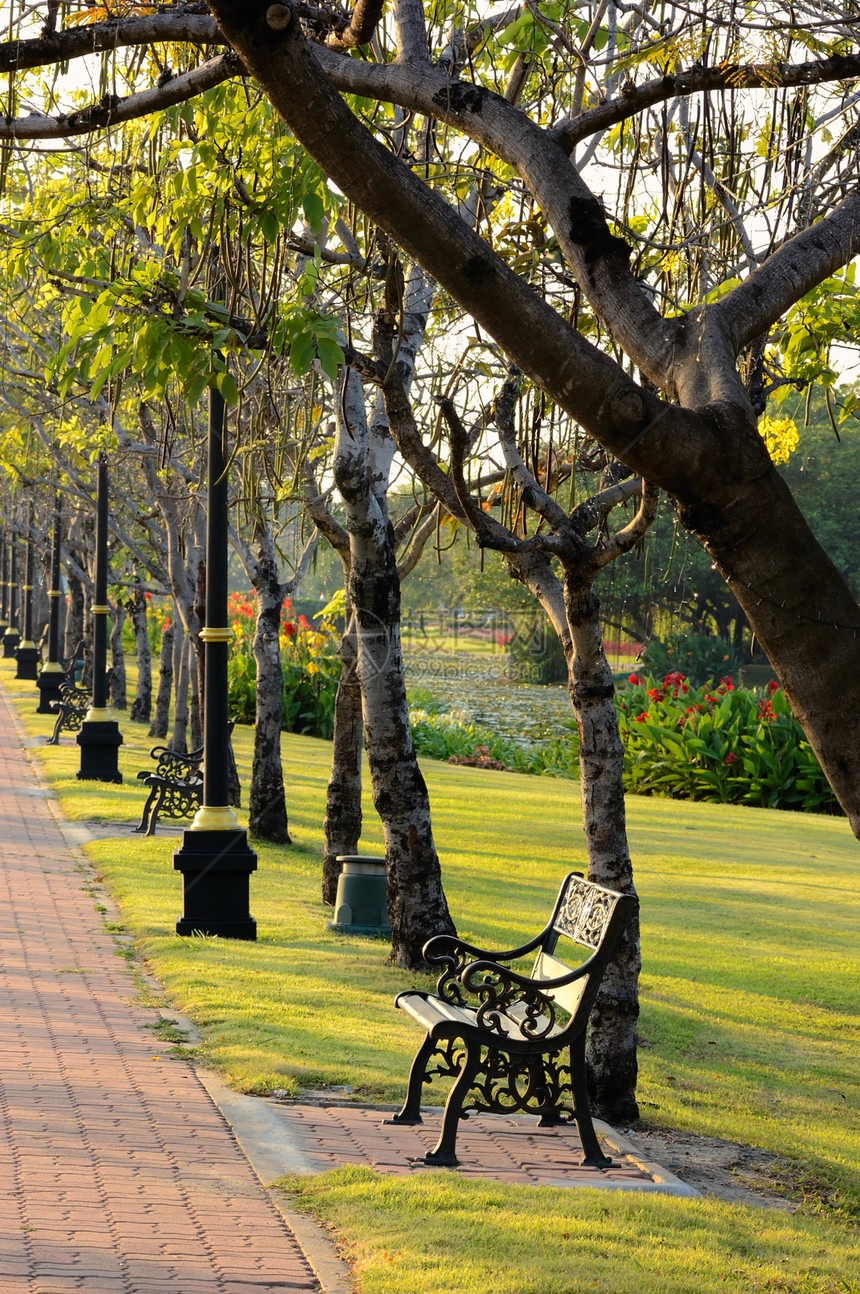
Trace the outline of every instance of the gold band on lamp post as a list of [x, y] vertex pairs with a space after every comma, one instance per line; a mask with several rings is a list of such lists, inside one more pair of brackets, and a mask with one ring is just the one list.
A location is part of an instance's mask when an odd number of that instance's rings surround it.
[[94, 605], [90, 607], [92, 614], [110, 614], [111, 608], [107, 605]]
[[64, 674], [65, 672], [59, 662], [55, 662], [47, 661], [42, 667], [41, 673], [57, 673]]
[[47, 596], [50, 598], [59, 598], [61, 595], [61, 591], [52, 589], [47, 591]]
[[233, 630], [227, 627], [213, 627], [207, 626], [202, 629], [199, 634], [200, 639], [205, 642], [222, 643], [229, 643], [233, 641], [234, 637]]
[[109, 709], [105, 708], [90, 707], [85, 717], [85, 722], [91, 723], [94, 722], [105, 722], [112, 721], [113, 717]]
[[190, 827], [190, 831], [204, 831], [209, 830], [224, 831], [238, 828], [238, 819], [233, 809], [228, 806], [202, 806], [198, 811]]

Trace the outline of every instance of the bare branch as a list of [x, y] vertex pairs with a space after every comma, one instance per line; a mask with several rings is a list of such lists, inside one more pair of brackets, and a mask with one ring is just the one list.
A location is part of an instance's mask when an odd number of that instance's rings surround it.
[[796, 302], [860, 252], [860, 195], [852, 194], [829, 215], [784, 244], [741, 284], [719, 301], [707, 308], [729, 331], [735, 354], [770, 327]]
[[642, 497], [640, 507], [635, 517], [627, 525], [610, 537], [603, 543], [596, 546], [592, 553], [592, 562], [597, 569], [602, 568], [635, 546], [644, 536], [656, 516], [659, 490], [647, 481], [641, 481]]
[[787, 88], [851, 80], [860, 77], [860, 54], [850, 54], [799, 64], [760, 64], [744, 66], [725, 64], [711, 68], [694, 68], [637, 86], [626, 83], [617, 98], [596, 107], [575, 118], [559, 122], [551, 133], [568, 153], [582, 141], [623, 121], [638, 115], [648, 108], [678, 97], [688, 97], [697, 93], [746, 88]]
[[166, 82], [163, 86], [151, 88], [123, 98], [107, 95], [98, 103], [66, 115], [43, 117], [35, 114], [20, 118], [0, 118], [0, 139], [60, 139], [94, 132], [165, 109], [192, 98], [240, 73], [241, 65], [231, 51]]
[[174, 14], [153, 14], [148, 16], [114, 19], [104, 22], [72, 27], [34, 39], [9, 41], [0, 45], [0, 72], [14, 72], [59, 63], [93, 54], [127, 47], [166, 42], [187, 42], [197, 45], [223, 44], [216, 24], [212, 16], [179, 12]]

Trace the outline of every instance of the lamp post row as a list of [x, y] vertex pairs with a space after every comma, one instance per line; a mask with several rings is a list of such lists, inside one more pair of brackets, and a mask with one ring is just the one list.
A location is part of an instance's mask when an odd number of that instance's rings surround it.
[[[183, 912], [175, 927], [179, 935], [202, 934], [256, 940], [256, 923], [249, 911], [249, 879], [258, 862], [230, 804], [228, 681], [229, 648], [233, 635], [227, 623], [228, 569], [228, 461], [224, 400], [214, 387], [210, 393], [207, 457], [208, 510], [206, 552], [206, 624], [200, 635], [204, 643], [204, 747], [202, 804], [174, 857], [174, 868], [183, 875]], [[92, 703], [76, 738], [81, 752], [79, 779], [121, 783], [117, 753], [123, 737], [107, 706], [108, 530], [109, 512], [106, 456], [102, 452], [98, 459], [96, 535], [95, 592], [93, 607], [93, 670]], [[29, 516], [25, 584], [25, 638], [17, 654], [24, 650], [25, 668], [32, 652], [35, 672], [16, 676], [36, 679], [40, 692], [39, 713], [48, 713], [66, 677], [58, 658], [61, 530], [60, 497], [57, 493], [52, 544], [48, 661], [38, 673], [38, 649], [32, 641], [32, 504]], [[0, 536], [0, 629], [6, 621], [3, 656], [15, 655], [18, 642], [16, 544]], [[7, 554], [11, 578], [5, 580]]]

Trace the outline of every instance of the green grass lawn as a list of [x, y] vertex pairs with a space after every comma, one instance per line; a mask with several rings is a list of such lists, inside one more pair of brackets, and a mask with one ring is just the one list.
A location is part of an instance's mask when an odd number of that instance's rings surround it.
[[[789, 1187], [807, 1195], [804, 1216], [787, 1216], [728, 1204], [512, 1187], [466, 1181], [451, 1173], [407, 1182], [351, 1170], [293, 1183], [305, 1205], [330, 1220], [346, 1239], [365, 1293], [566, 1294], [570, 1291], [773, 1291], [777, 1294], [857, 1294], [860, 1290], [860, 1019], [858, 1015], [860, 899], [857, 883], [860, 849], [843, 819], [637, 798], [628, 801], [630, 836], [642, 905], [643, 943], [640, 1105], [648, 1122], [756, 1145], [780, 1156]], [[116, 823], [116, 833], [86, 848], [116, 898], [140, 954], [170, 997], [202, 1030], [201, 1058], [245, 1091], [351, 1084], [365, 1101], [400, 1100], [418, 1033], [391, 1005], [394, 994], [418, 979], [386, 965], [384, 944], [328, 934], [319, 893], [321, 826], [330, 747], [315, 739], [284, 736], [284, 749], [293, 847], [258, 846], [260, 868], [250, 881], [258, 943], [176, 937], [172, 929], [180, 911], [180, 878], [171, 868], [176, 836], [128, 837], [145, 795], [134, 775], [148, 763], [146, 729], [120, 716], [125, 742], [120, 752], [123, 787], [77, 782], [78, 747], [37, 748], [42, 767], [69, 818]], [[566, 871], [585, 865], [577, 790], [571, 783], [425, 763], [449, 904], [462, 935], [483, 943], [510, 946], [538, 928]], [[14, 664], [0, 661], [0, 674], [30, 735], [50, 731], [51, 720], [34, 714], [34, 685], [13, 681]], [[234, 740], [244, 786], [249, 780], [251, 729], [238, 729]], [[382, 838], [368, 799], [362, 849], [375, 852]]]

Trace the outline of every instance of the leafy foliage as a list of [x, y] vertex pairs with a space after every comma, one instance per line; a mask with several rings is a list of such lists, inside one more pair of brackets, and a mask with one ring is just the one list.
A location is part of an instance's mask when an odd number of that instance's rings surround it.
[[[334, 624], [323, 617], [317, 626], [311, 625], [303, 615], [294, 618], [291, 600], [287, 598], [283, 604], [279, 637], [280, 641], [283, 679], [283, 728], [287, 731], [325, 738], [333, 736], [334, 706], [341, 665], [337, 655], [338, 637]], [[229, 663], [229, 701], [231, 712], [240, 722], [253, 723], [255, 718], [256, 664], [253, 653], [256, 613], [252, 600], [243, 594], [231, 594], [228, 603], [228, 613], [234, 636], [234, 644]]]
[[634, 793], [813, 812], [837, 813], [841, 811], [784, 693], [773, 683], [763, 692], [735, 688], [729, 676], [696, 688], [689, 684], [683, 673], [668, 673], [661, 684], [631, 674], [630, 685], [617, 696], [620, 725], [625, 747], [625, 782]]

